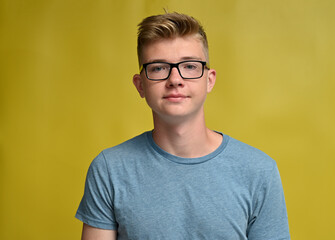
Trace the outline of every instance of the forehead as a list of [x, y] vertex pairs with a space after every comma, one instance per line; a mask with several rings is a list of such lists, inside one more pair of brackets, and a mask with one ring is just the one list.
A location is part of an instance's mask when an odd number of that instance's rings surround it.
[[142, 63], [158, 61], [176, 62], [189, 59], [200, 60], [206, 61], [206, 56], [204, 47], [202, 42], [195, 36], [187, 36], [183, 37], [177, 37], [169, 39], [163, 39], [159, 40], [149, 43], [143, 47], [142, 52]]

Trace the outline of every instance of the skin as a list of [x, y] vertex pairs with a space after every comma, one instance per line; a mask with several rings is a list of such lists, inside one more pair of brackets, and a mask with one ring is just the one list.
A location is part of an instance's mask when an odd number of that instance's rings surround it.
[[86, 224], [83, 224], [82, 239], [83, 240], [116, 240], [117, 238], [117, 231], [111, 230], [106, 230], [92, 227]]
[[[204, 104], [207, 94], [212, 91], [216, 78], [216, 71], [213, 69], [206, 69], [202, 78], [191, 80], [184, 80], [179, 74], [177, 69], [173, 68], [170, 76], [167, 80], [161, 81], [152, 81], [147, 79], [144, 72], [134, 75], [133, 82], [140, 96], [145, 99], [152, 110], [154, 126], [153, 137], [155, 142], [163, 149], [168, 152], [177, 156], [188, 158], [200, 157], [209, 154], [219, 147], [222, 141], [222, 136], [211, 130], [206, 127], [204, 113]], [[143, 49], [142, 63], [161, 61], [175, 63], [186, 60], [197, 60], [206, 61], [206, 55], [202, 43], [198, 40], [196, 36], [188, 36], [160, 40], [150, 44]], [[113, 240], [117, 238], [117, 231], [105, 230], [94, 228], [84, 224], [82, 238], [82, 240]]]
[[[221, 144], [222, 136], [210, 130], [206, 127], [204, 113], [204, 104], [207, 94], [211, 92], [215, 84], [216, 76], [215, 69], [205, 70], [203, 77], [199, 79], [187, 80], [183, 79], [176, 68], [173, 68], [170, 76], [167, 80], [161, 81], [152, 81], [147, 79], [144, 72], [134, 75], [133, 82], [141, 97], [145, 98], [153, 113], [154, 128], [153, 137], [155, 141], [161, 148], [170, 153], [182, 157], [200, 157], [208, 154], [213, 151]], [[161, 61], [176, 63], [185, 60], [197, 60], [206, 61], [206, 55], [202, 44], [196, 36], [190, 36], [159, 40], [145, 47], [142, 56], [142, 63]]]

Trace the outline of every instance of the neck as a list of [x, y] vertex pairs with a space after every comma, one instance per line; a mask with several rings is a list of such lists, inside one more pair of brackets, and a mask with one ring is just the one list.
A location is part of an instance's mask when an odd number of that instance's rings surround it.
[[205, 120], [203, 115], [197, 118], [193, 118], [186, 121], [178, 121], [176, 120], [172, 122], [165, 121], [160, 118], [154, 114], [154, 125], [153, 138], [156, 144], [166, 151], [174, 155], [181, 157], [188, 158], [192, 158], [201, 157], [206, 155], [214, 151], [221, 143], [223, 137], [219, 134], [214, 132], [206, 127]]

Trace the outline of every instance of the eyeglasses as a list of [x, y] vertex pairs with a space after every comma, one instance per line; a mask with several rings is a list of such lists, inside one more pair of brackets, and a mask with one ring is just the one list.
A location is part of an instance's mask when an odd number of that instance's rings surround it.
[[176, 67], [177, 68], [180, 75], [183, 79], [195, 79], [200, 78], [202, 77], [204, 72], [204, 68], [209, 69], [206, 62], [202, 61], [181, 61], [183, 62], [176, 63], [158, 62], [146, 63], [141, 66], [140, 71], [141, 73], [145, 68], [146, 77], [150, 80], [156, 81], [168, 79], [171, 73], [172, 69], [172, 68]]

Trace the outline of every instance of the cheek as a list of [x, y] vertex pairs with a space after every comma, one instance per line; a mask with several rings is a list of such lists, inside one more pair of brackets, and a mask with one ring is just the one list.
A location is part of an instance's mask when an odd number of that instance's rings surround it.
[[210, 85], [206, 82], [205, 83], [202, 87], [201, 93], [203, 101], [205, 101], [206, 97], [207, 99], [207, 95], [211, 90]]
[[158, 89], [154, 89], [156, 88], [152, 86], [148, 87], [150, 86], [145, 86], [144, 89], [144, 96], [148, 105], [151, 107], [151, 106], [155, 105], [155, 104], [159, 99], [159, 97], [157, 93], [158, 93]]
[[210, 90], [210, 85], [209, 85], [207, 80], [205, 80], [201, 86], [201, 90], [202, 94], [206, 95]]

